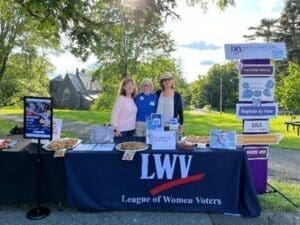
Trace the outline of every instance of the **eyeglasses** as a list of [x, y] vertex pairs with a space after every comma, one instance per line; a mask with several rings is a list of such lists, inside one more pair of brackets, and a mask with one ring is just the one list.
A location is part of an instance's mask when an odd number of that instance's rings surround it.
[[151, 87], [151, 85], [149, 84], [143, 84], [143, 87]]

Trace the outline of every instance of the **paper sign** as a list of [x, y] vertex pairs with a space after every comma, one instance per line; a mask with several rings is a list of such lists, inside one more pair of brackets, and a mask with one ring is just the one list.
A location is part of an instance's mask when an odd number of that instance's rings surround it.
[[268, 133], [269, 131], [269, 121], [267, 120], [244, 120], [243, 125], [243, 132], [246, 133]]
[[239, 80], [239, 101], [253, 101], [253, 99], [260, 99], [260, 101], [274, 101], [275, 86], [275, 82], [274, 77], [240, 77]]
[[256, 106], [249, 103], [239, 103], [237, 104], [236, 105], [236, 116], [241, 119], [267, 119], [276, 117], [278, 114], [278, 103], [269, 103], [261, 104], [260, 106]]
[[282, 135], [279, 133], [275, 134], [247, 134], [237, 135], [237, 144], [240, 145], [263, 145], [278, 144], [281, 139], [282, 139]]
[[163, 130], [162, 119], [162, 114], [156, 113], [151, 113], [151, 119], [153, 124], [154, 122], [155, 130]]
[[152, 134], [152, 149], [155, 150], [175, 150], [176, 148], [176, 132], [174, 131], [153, 131]]
[[132, 161], [134, 158], [134, 154], [135, 156], [136, 151], [132, 150], [127, 150], [123, 153], [122, 160], [128, 161]]
[[274, 74], [274, 66], [272, 65], [242, 65], [242, 67], [240, 71], [240, 75], [245, 76], [253, 75], [256, 76], [273, 76]]
[[287, 58], [286, 48], [284, 42], [276, 42], [271, 43], [259, 43], [229, 44], [225, 44], [225, 58], [230, 60], [243, 59], [267, 59], [282, 60]]
[[179, 125], [178, 120], [177, 118], [172, 118], [171, 120], [170, 118], [169, 125], [169, 129], [172, 130], [178, 130]]

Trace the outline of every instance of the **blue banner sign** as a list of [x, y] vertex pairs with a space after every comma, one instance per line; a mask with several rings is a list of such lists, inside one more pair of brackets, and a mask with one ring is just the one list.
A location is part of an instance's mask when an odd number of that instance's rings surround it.
[[278, 114], [278, 103], [268, 103], [262, 104], [259, 106], [255, 106], [251, 104], [250, 104], [238, 103], [240, 104], [236, 104], [236, 116], [241, 119], [267, 119], [276, 117]]

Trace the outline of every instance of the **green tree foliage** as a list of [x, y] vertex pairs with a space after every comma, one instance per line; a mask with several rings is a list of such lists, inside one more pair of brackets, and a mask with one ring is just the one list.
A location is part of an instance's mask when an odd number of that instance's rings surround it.
[[258, 38], [262, 38], [267, 42], [273, 41], [277, 38], [275, 37], [276, 33], [276, 30], [275, 32], [276, 26], [276, 24], [277, 20], [273, 19], [266, 19], [266, 18], [261, 20], [260, 25], [256, 26], [258, 27], [254, 27], [252, 26], [247, 29], [255, 32], [252, 34], [242, 36], [248, 40], [254, 40]]
[[238, 100], [238, 92], [237, 88], [238, 84], [238, 74], [234, 63], [227, 63], [229, 64], [222, 65], [216, 64], [212, 66], [208, 72], [206, 77], [202, 78], [199, 78], [195, 85], [192, 99], [194, 99], [193, 103], [197, 106], [202, 107], [209, 104], [214, 108], [219, 108], [220, 104], [220, 91], [222, 91], [222, 111], [226, 108], [234, 108]]
[[288, 59], [298, 63], [300, 63], [300, 5], [299, 0], [287, 0], [283, 11], [279, 19], [278, 37], [278, 41], [282, 41], [286, 43], [286, 45], [288, 52]]
[[51, 70], [51, 66], [45, 58], [33, 55], [29, 55], [22, 53], [24, 54], [15, 54], [10, 57], [7, 63], [7, 68], [1, 83], [0, 84], [0, 106], [20, 104], [22, 102], [23, 96], [49, 96], [48, 89], [49, 84], [49, 80], [47, 74]]
[[58, 31], [56, 26], [48, 22], [50, 21], [45, 21], [42, 23], [33, 19], [27, 15], [27, 12], [18, 4], [17, 4], [12, 0], [2, 0], [0, 3], [0, 83], [4, 75], [10, 55], [15, 51], [23, 53], [28, 52], [36, 54], [37, 52], [37, 48], [58, 48], [59, 41], [58, 36]]
[[288, 76], [285, 77], [283, 81], [283, 85], [279, 86], [280, 104], [283, 108], [287, 109], [293, 112], [300, 110], [300, 65], [292, 62], [290, 62], [288, 68]]
[[[186, 96], [185, 92], [187, 89], [187, 84], [181, 75], [177, 65], [175, 61], [169, 58], [162, 56], [158, 56], [153, 58], [146, 62], [138, 62], [136, 72], [133, 74], [129, 74], [130, 77], [133, 77], [136, 82], [138, 87], [143, 78], [147, 77], [152, 79], [154, 85], [156, 90], [160, 89], [159, 83], [159, 79], [163, 72], [168, 71], [174, 74], [176, 82], [175, 85], [175, 89], [183, 95], [184, 101], [186, 101], [185, 96]], [[116, 72], [118, 65], [116, 64], [111, 64], [104, 67], [100, 67], [94, 71], [93, 76], [96, 79], [100, 82], [103, 88], [103, 92], [93, 106], [93, 109], [98, 110], [111, 110], [115, 99], [118, 94], [118, 90], [122, 79], [122, 75]]]

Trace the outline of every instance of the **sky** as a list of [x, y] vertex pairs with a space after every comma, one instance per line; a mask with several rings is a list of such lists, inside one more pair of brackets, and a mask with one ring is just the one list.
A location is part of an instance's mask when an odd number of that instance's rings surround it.
[[[223, 64], [226, 63], [224, 49], [224, 44], [237, 43], [245, 43], [246, 41], [242, 36], [249, 33], [248, 28], [251, 26], [258, 26], [262, 18], [274, 19], [279, 17], [284, 7], [284, 0], [235, 0], [235, 7], [230, 6], [223, 11], [211, 5], [206, 13], [199, 6], [189, 7], [185, 4], [185, 0], [178, 0], [178, 7], [175, 11], [180, 15], [181, 20], [173, 21], [168, 21], [165, 27], [166, 31], [171, 33], [171, 37], [174, 39], [176, 51], [172, 53], [172, 57], [180, 61], [180, 68], [185, 79], [189, 82], [196, 81], [199, 75], [205, 75], [211, 66], [215, 63]], [[74, 73], [76, 69], [90, 69], [96, 61], [96, 57], [90, 57], [87, 62], [83, 62], [73, 56], [69, 53], [65, 53], [60, 55], [49, 55], [49, 59], [56, 69], [52, 75], [64, 74], [67, 72]]]

